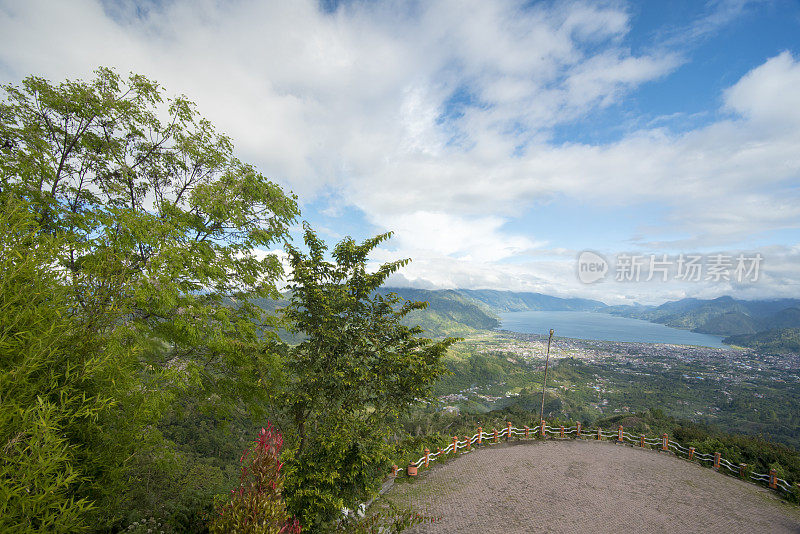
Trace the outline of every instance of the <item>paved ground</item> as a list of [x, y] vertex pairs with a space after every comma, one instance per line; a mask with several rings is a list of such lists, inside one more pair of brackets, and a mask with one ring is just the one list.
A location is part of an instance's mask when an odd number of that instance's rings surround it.
[[800, 532], [800, 507], [783, 502], [768, 490], [677, 458], [670, 454], [601, 442], [582, 441], [515, 442], [482, 448], [426, 471], [410, 483], [397, 482], [385, 496], [392, 501], [438, 519], [432, 524], [420, 525], [410, 532], [451, 533], [525, 533], [530, 532], [569, 533], [587, 532], [648, 533], [658, 532], [771, 533]]

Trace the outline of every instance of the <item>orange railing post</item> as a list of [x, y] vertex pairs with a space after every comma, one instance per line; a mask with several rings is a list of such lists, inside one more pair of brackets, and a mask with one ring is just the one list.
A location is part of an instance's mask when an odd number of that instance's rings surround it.
[[769, 474], [769, 487], [773, 489], [777, 489], [777, 474], [775, 470], [774, 469], [770, 469]]
[[506, 440], [509, 441], [511, 437], [512, 429], [512, 424], [511, 422], [507, 422], [507, 431]]
[[666, 433], [665, 433], [663, 434], [662, 435], [662, 450], [667, 451], [668, 449], [668, 437]]
[[482, 443], [482, 427], [478, 427], [478, 445], [481, 445]]
[[618, 442], [623, 443], [623, 427], [624, 426], [620, 425], [618, 427]]
[[426, 447], [424, 450], [424, 459], [425, 467], [427, 468], [429, 465], [429, 458], [430, 450]]
[[642, 448], [645, 446], [645, 435], [641, 433], [639, 443]]
[[494, 427], [493, 432], [494, 442], [497, 443], [499, 442], [499, 438], [497, 429], [495, 428]]
[[576, 437], [579, 438], [581, 437], [581, 422], [577, 422], [577, 428]]
[[695, 449], [695, 447], [690, 447], [689, 450], [689, 460], [692, 460], [694, 455]]
[[602, 428], [598, 427], [597, 432], [597, 440], [601, 440], [601, 429]]
[[406, 471], [408, 476], [417, 476], [418, 472], [418, 467], [416, 463], [410, 463], [407, 468]]
[[719, 469], [720, 465], [720, 461], [721, 455], [719, 452], [715, 452], [714, 455], [714, 461], [713, 465], [714, 469]]
[[393, 465], [392, 467], [391, 474], [392, 477], [397, 477], [398, 467], [397, 465]]
[[471, 439], [469, 436], [465, 436], [467, 450], [470, 450], [471, 448]]
[[563, 424], [561, 425], [560, 426], [560, 438], [564, 439], [564, 428]]
[[545, 438], [545, 422], [542, 420], [540, 423], [540, 434], [542, 438]]
[[453, 436], [453, 453], [454, 455], [457, 454], [457, 444], [458, 440], [457, 436]]
[[529, 427], [527, 426], [525, 426], [525, 437], [528, 438], [529, 436]]
[[745, 476], [745, 471], [747, 466], [748, 465], [744, 463], [740, 463], [739, 466], [739, 473], [740, 477], [744, 478]]

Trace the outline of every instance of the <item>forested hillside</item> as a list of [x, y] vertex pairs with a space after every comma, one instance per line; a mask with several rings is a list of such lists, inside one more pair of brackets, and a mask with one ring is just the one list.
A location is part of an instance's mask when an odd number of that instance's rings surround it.
[[723, 340], [726, 344], [751, 348], [764, 353], [789, 353], [800, 354], [800, 328], [784, 328], [779, 329], [764, 331], [754, 334], [750, 334], [736, 335], [728, 337]]
[[791, 328], [800, 327], [800, 299], [781, 299], [745, 301], [726, 296], [711, 300], [705, 300], [689, 298], [667, 303], [657, 306], [611, 306], [597, 310], [616, 315], [646, 320], [663, 324], [670, 327], [681, 328], [703, 333], [727, 336], [742, 334], [749, 334], [779, 328]]
[[[422, 335], [436, 337], [465, 335], [486, 330], [493, 330], [499, 326], [499, 320], [484, 306], [464, 297], [459, 292], [447, 290], [433, 291], [409, 288], [394, 288], [388, 287], [377, 290], [377, 294], [387, 296], [391, 293], [398, 295], [404, 302], [424, 302], [428, 304], [423, 308], [412, 310], [403, 318], [402, 323], [407, 327], [420, 326], [423, 331]], [[290, 293], [285, 293], [280, 299], [255, 299], [254, 302], [267, 312], [275, 313], [289, 304]], [[288, 330], [286, 325], [276, 325], [274, 330], [284, 341], [293, 344], [303, 339], [302, 334], [293, 333]]]
[[492, 330], [499, 326], [500, 322], [487, 307], [463, 296], [462, 292], [453, 290], [439, 290], [435, 291], [409, 288], [386, 287], [379, 290], [379, 294], [395, 293], [406, 301], [419, 301], [428, 303], [426, 308], [413, 311], [406, 316], [403, 323], [409, 326], [420, 325], [426, 334], [432, 336], [463, 335], [482, 330]]

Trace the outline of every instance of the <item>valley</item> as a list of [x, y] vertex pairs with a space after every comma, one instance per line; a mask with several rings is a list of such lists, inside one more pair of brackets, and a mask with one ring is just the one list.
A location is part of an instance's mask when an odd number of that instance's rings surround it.
[[[754, 435], [795, 447], [800, 447], [800, 406], [797, 401], [800, 390], [800, 356], [765, 355], [749, 350], [642, 343], [591, 341], [556, 337], [551, 348], [544, 417], [579, 420], [588, 423], [613, 415], [655, 411], [680, 419], [715, 425], [726, 431]], [[446, 362], [452, 374], [443, 378], [435, 388], [436, 401], [429, 408], [439, 411], [479, 414], [507, 408], [529, 411], [537, 415], [541, 405], [541, 386], [547, 340], [545, 336], [505, 332], [474, 335], [452, 348]]]

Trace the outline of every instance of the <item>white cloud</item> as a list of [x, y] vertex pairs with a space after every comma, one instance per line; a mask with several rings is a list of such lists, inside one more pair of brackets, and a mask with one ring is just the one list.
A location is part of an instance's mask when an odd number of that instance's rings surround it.
[[800, 65], [787, 50], [751, 71], [725, 92], [725, 103], [734, 112], [746, 118], [751, 122], [772, 129], [782, 125], [796, 128], [800, 123]]
[[404, 251], [410, 252], [412, 257], [428, 257], [433, 255], [448, 256], [467, 262], [483, 263], [497, 261], [528, 252], [543, 245], [524, 236], [506, 234], [502, 230], [505, 220], [495, 217], [483, 217], [465, 218], [442, 213], [418, 211], [382, 219], [381, 222], [395, 231], [394, 244]]
[[[397, 230], [398, 254], [417, 258], [405, 277], [456, 283], [535, 288], [551, 283], [573, 292], [561, 262], [500, 265], [496, 261], [534, 254], [546, 235], [522, 235], [505, 230], [505, 222], [554, 197], [612, 208], [656, 201], [666, 209], [664, 228], [650, 228], [640, 244], [660, 242], [665, 246], [717, 246], [770, 230], [796, 227], [800, 216], [797, 184], [800, 178], [800, 64], [786, 51], [754, 69], [724, 93], [724, 108], [730, 115], [704, 127], [677, 133], [655, 127], [632, 132], [612, 144], [552, 144], [551, 129], [619, 101], [643, 84], [669, 75], [685, 60], [667, 46], [636, 55], [624, 45], [632, 20], [624, 5], [617, 3], [559, 2], [525, 6], [522, 1], [437, 1], [410, 5], [392, 2], [343, 4], [334, 14], [321, 13], [315, 0], [264, 3], [253, 0], [150, 3], [138, 11], [134, 2], [102, 4], [92, 0], [0, 2], [0, 32], [12, 46], [0, 48], [0, 75], [15, 82], [31, 72], [52, 78], [85, 77], [100, 64], [143, 73], [161, 82], [169, 92], [185, 92], [220, 130], [231, 135], [243, 157], [306, 200], [335, 189], [337, 202], [358, 207], [378, 227]], [[742, 13], [746, 2], [722, 2], [686, 31], [687, 39], [697, 39]], [[689, 234], [683, 242], [668, 242], [665, 234]]]
[[671, 71], [680, 63], [676, 56], [668, 55], [661, 57], [632, 57], [620, 56], [615, 53], [608, 53], [595, 56], [581, 64], [569, 78], [567, 83], [568, 89], [567, 100], [572, 108], [584, 109], [589, 105], [595, 103], [602, 105], [608, 105], [614, 102], [627, 87], [634, 86], [657, 78]]
[[[86, 76], [97, 65], [110, 65], [151, 75], [172, 91], [186, 91], [221, 130], [231, 133], [241, 151], [303, 194], [313, 194], [321, 184], [338, 184], [353, 167], [378, 171], [385, 162], [409, 153], [436, 154], [448, 139], [436, 121], [447, 98], [460, 86], [467, 86], [487, 107], [469, 109], [457, 127], [488, 158], [513, 148], [514, 141], [504, 140], [501, 132], [517, 120], [532, 128], [557, 123], [560, 117], [572, 116], [590, 100], [612, 101], [623, 86], [633, 86], [670, 70], [659, 58], [633, 58], [613, 41], [627, 31], [628, 16], [623, 10], [573, 3], [524, 10], [520, 1], [423, 3], [410, 12], [395, 4], [345, 6], [331, 16], [320, 12], [314, 0], [268, 3], [245, 0], [231, 3], [174, 1], [137, 12], [130, 4], [111, 4], [107, 13], [97, 1], [81, 0], [67, 4], [34, 0], [23, 3], [4, 3], [0, 28], [14, 45], [0, 51], [2, 61], [13, 79], [33, 72], [56, 78]], [[590, 95], [568, 96], [571, 76], [592, 76], [583, 65], [595, 61], [581, 50], [586, 41], [610, 54], [603, 63], [604, 79], [595, 81]], [[632, 68], [631, 60], [651, 67]]]

